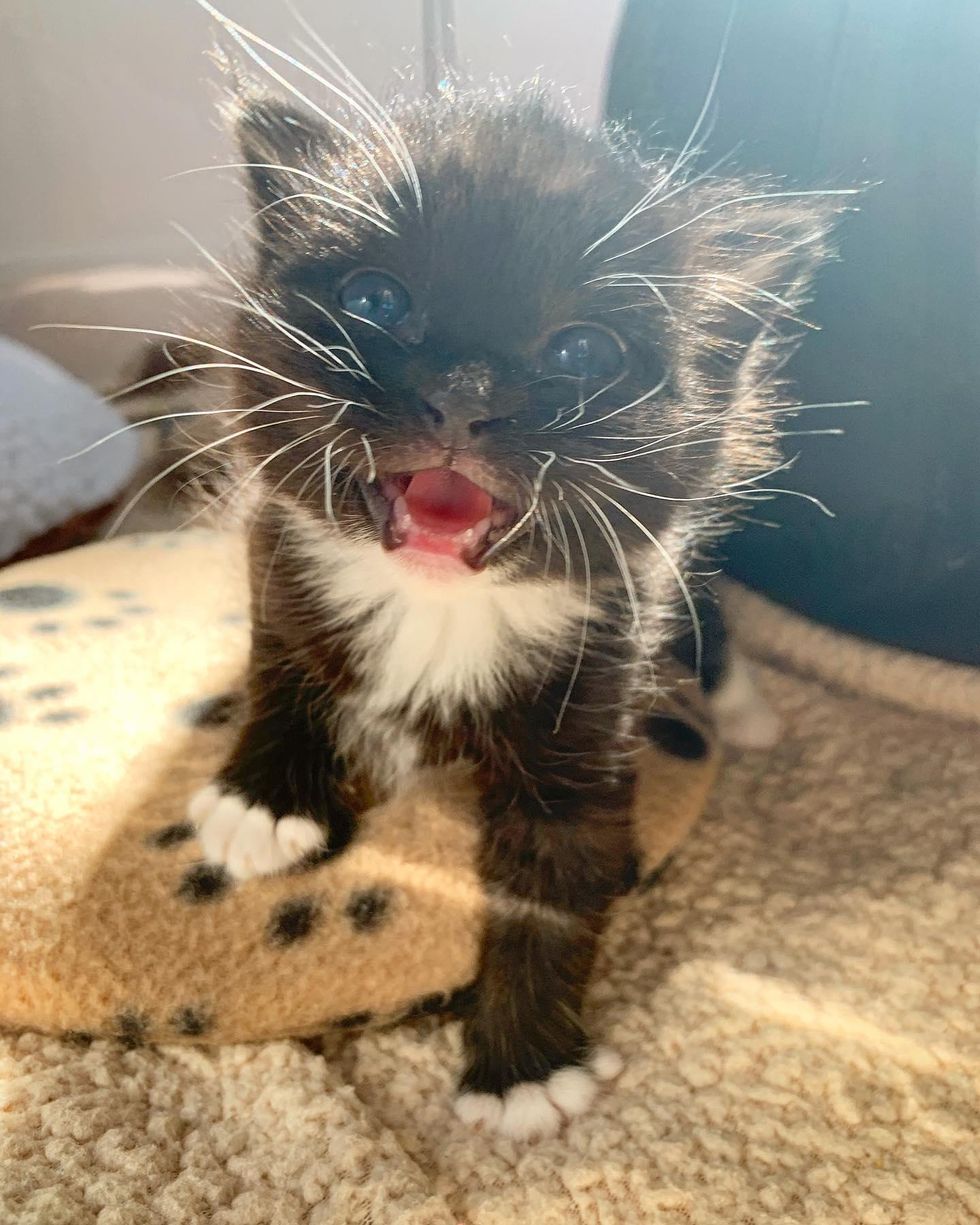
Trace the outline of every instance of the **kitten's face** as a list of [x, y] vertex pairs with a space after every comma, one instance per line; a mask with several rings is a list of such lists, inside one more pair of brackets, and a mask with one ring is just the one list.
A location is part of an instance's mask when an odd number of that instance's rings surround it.
[[[370, 130], [359, 144], [267, 102], [246, 103], [239, 125], [259, 220], [259, 252], [239, 326], [238, 349], [269, 373], [242, 372], [240, 407], [263, 406], [238, 427], [261, 426], [239, 440], [274, 498], [314, 516], [325, 533], [373, 541], [413, 568], [460, 578], [491, 565], [527, 577], [615, 573], [669, 523], [765, 464], [767, 433], [745, 420], [752, 396], [735, 405], [742, 356], [761, 328], [779, 313], [773, 294], [793, 294], [820, 251], [821, 227], [792, 207], [738, 201], [745, 187], [720, 183], [685, 186], [668, 164], [650, 169], [570, 124], [541, 102], [444, 99], [401, 115], [398, 140], [384, 143]], [[636, 208], [657, 184], [650, 207]]]

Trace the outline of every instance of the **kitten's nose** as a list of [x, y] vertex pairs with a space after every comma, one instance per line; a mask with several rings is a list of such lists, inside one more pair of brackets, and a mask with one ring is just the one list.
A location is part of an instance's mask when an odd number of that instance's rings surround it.
[[423, 401], [424, 410], [431, 429], [441, 443], [454, 449], [462, 449], [468, 446], [480, 435], [510, 423], [511, 418], [493, 415], [491, 407], [482, 399], [454, 391], [439, 391], [431, 394]]

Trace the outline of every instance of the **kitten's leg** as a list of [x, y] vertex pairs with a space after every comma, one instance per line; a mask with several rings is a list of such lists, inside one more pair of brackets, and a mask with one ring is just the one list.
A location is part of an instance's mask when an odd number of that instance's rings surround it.
[[592, 1046], [582, 1022], [583, 997], [609, 905], [622, 889], [631, 850], [630, 813], [632, 778], [606, 782], [569, 763], [562, 781], [535, 779], [534, 795], [520, 791], [506, 804], [487, 798], [482, 870], [491, 899], [473, 1015], [464, 1023], [465, 1068], [456, 1109], [462, 1120], [523, 1140], [554, 1134], [566, 1119], [586, 1112], [601, 1081], [619, 1073], [618, 1057]]
[[352, 835], [353, 815], [337, 794], [338, 769], [323, 713], [327, 696], [312, 689], [309, 680], [287, 664], [270, 661], [268, 653], [265, 662], [258, 662], [254, 653], [249, 685], [249, 714], [230, 757], [213, 782], [192, 797], [188, 814], [198, 829], [204, 855], [209, 861], [222, 864], [238, 880], [279, 871], [305, 858], [342, 849]]
[[751, 664], [729, 642], [724, 669], [717, 684], [707, 695], [715, 727], [722, 742], [737, 748], [764, 749], [773, 747], [780, 740], [781, 728], [780, 718], [761, 691], [754, 678]]
[[[738, 650], [728, 631], [722, 609], [710, 587], [705, 587], [696, 593], [695, 604], [701, 631], [700, 679], [719, 738], [723, 743], [739, 748], [762, 749], [771, 747], [778, 742], [781, 730], [780, 718], [755, 683], [751, 666]], [[671, 644], [671, 653], [693, 673], [697, 664], [694, 633], [688, 629]]]

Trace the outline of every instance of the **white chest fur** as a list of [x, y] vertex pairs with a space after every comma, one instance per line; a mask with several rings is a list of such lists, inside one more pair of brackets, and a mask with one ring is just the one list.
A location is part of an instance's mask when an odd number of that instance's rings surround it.
[[327, 624], [353, 626], [352, 655], [362, 683], [345, 697], [338, 713], [340, 749], [363, 760], [373, 755], [372, 772], [390, 792], [416, 764], [417, 747], [405, 730], [406, 720], [424, 708], [434, 709], [447, 723], [463, 708], [484, 712], [502, 703], [515, 683], [545, 671], [556, 658], [576, 649], [584, 609], [580, 598], [559, 581], [511, 581], [494, 571], [456, 577], [433, 577], [413, 570], [374, 543], [317, 539], [303, 532]]

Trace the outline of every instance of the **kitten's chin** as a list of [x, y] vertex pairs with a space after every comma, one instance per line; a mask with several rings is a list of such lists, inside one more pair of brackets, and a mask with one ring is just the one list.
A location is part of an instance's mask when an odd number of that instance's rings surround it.
[[405, 545], [401, 545], [389, 552], [399, 565], [415, 575], [438, 581], [448, 581], [474, 576], [476, 569], [455, 555], [438, 553]]
[[379, 528], [382, 546], [402, 564], [414, 571], [434, 578], [449, 578], [473, 574], [483, 568], [492, 549], [516, 521], [516, 512], [464, 475], [446, 466], [384, 477], [365, 487], [365, 498]]

